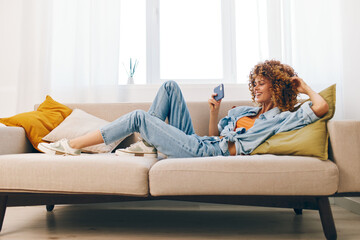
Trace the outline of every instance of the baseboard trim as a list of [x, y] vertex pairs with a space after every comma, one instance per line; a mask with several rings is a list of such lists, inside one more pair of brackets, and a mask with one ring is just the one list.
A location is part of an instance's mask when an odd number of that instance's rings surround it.
[[335, 197], [334, 200], [335, 205], [339, 206], [352, 212], [360, 215], [360, 198], [358, 197]]

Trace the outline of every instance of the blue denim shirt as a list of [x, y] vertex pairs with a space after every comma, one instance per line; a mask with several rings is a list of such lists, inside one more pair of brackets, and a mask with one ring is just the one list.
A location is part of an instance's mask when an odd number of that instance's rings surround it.
[[221, 136], [224, 136], [220, 141], [220, 147], [224, 154], [228, 152], [228, 141], [235, 142], [236, 150], [236, 155], [245, 154], [249, 154], [264, 141], [277, 133], [284, 132], [301, 128], [319, 119], [311, 109], [312, 103], [309, 101], [302, 104], [298, 110], [293, 112], [287, 111], [280, 112], [280, 108], [276, 107], [260, 115], [251, 128], [247, 130], [244, 128], [238, 128], [234, 131], [237, 120], [246, 116], [255, 116], [259, 112], [261, 108], [257, 107], [240, 106], [229, 110], [228, 115], [220, 120], [218, 124], [218, 128]]

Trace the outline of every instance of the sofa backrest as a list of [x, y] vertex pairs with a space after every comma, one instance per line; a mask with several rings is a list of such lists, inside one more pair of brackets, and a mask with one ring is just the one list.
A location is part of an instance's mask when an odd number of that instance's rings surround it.
[[[134, 110], [139, 109], [145, 110], [147, 111], [150, 107], [151, 103], [150, 102], [146, 103], [94, 103], [72, 104], [64, 104], [73, 109], [78, 108], [88, 113], [108, 121], [112, 121], [125, 114]], [[209, 115], [209, 107], [207, 102], [189, 102], [187, 103], [190, 113], [194, 127], [196, 133], [201, 136], [208, 135]], [[234, 106], [253, 106], [253, 103], [250, 101], [223, 101], [220, 108], [219, 119], [227, 115], [228, 110], [230, 110]]]

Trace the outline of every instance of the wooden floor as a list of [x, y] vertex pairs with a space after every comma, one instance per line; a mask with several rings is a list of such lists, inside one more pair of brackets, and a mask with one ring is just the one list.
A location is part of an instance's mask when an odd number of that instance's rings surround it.
[[[0, 239], [117, 239], [131, 240], [138, 239], [324, 239], [318, 211], [304, 210], [303, 215], [296, 216], [292, 210], [288, 209], [208, 204], [161, 200], [161, 201], [113, 203], [103, 204], [71, 205], [55, 206], [54, 212], [46, 212], [45, 206], [25, 207], [13, 207], [7, 208], [3, 228], [0, 234]], [[339, 239], [360, 239], [360, 215], [352, 213], [336, 205], [332, 205], [332, 209]]]

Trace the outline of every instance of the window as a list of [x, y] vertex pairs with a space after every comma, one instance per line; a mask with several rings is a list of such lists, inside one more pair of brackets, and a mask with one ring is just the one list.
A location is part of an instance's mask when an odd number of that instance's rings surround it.
[[134, 80], [136, 84], [159, 83], [172, 79], [176, 80], [181, 83], [245, 83], [252, 67], [259, 61], [267, 58], [267, 45], [263, 44], [267, 39], [266, 24], [266, 0], [130, 0], [121, 0], [119, 84], [127, 84], [127, 75], [123, 63], [128, 71], [130, 57], [138, 59], [140, 63], [135, 73]]
[[259, 1], [235, 1], [236, 46], [236, 55], [237, 83], [244, 83], [248, 80], [248, 76], [253, 66], [258, 63], [260, 59], [266, 59], [268, 55], [266, 51], [266, 47], [261, 44], [268, 41], [260, 41], [261, 38], [266, 40], [267, 36], [267, 29], [262, 22], [266, 22], [266, 1], [262, 1], [262, 4], [259, 4]]
[[138, 63], [135, 73], [134, 78], [137, 84], [146, 84], [146, 0], [120, 0], [120, 33], [119, 56], [119, 84], [126, 84], [128, 77], [127, 71], [129, 71], [130, 59], [131, 57], [133, 65], [136, 59], [140, 62]]
[[160, 0], [160, 79], [192, 80], [195, 79], [223, 79], [222, 58], [222, 37], [221, 14], [221, 1], [217, 0]]

